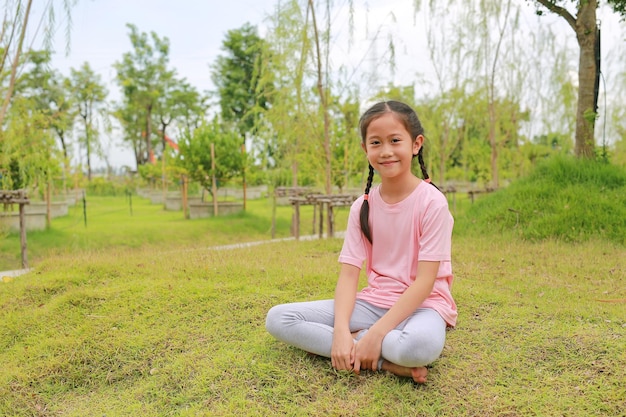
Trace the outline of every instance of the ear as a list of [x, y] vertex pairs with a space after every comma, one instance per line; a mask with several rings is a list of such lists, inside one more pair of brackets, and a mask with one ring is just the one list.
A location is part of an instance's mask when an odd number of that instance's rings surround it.
[[418, 135], [413, 143], [413, 155], [416, 156], [419, 152], [420, 149], [423, 145], [424, 140], [424, 136], [422, 135]]
[[366, 154], [367, 154], [367, 149], [365, 143], [361, 142], [361, 147]]

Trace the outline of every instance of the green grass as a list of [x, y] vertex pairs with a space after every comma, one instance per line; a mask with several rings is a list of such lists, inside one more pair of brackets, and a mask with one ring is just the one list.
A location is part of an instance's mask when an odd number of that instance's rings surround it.
[[626, 365], [624, 304], [603, 301], [626, 299], [623, 249], [601, 241], [575, 245], [554, 242], [532, 243], [465, 237], [455, 239], [455, 296], [461, 313], [457, 328], [449, 332], [443, 356], [432, 365], [427, 386], [419, 386], [387, 374], [354, 375], [333, 371], [328, 360], [312, 357], [274, 340], [264, 329], [264, 314], [275, 303], [332, 297], [338, 269], [337, 256], [342, 241], [335, 239], [294, 243], [284, 242], [230, 250], [193, 250], [169, 251], [112, 249], [59, 256], [42, 262], [34, 272], [0, 285], [0, 415], [89, 416], [114, 415], [168, 416], [289, 415], [381, 415], [524, 416], [528, 415], [613, 416], [622, 414], [626, 392], [622, 372]]
[[527, 240], [538, 241], [553, 238], [565, 241], [578, 242], [593, 238], [607, 239], [622, 245], [626, 244], [626, 171], [622, 168], [597, 161], [588, 161], [565, 157], [556, 157], [543, 162], [537, 168], [529, 177], [518, 180], [509, 186], [494, 193], [480, 197], [467, 213], [468, 221], [457, 231], [468, 231], [472, 233], [482, 233], [487, 230], [510, 234]]
[[[183, 220], [180, 212], [170, 213], [137, 198], [132, 218], [124, 198], [90, 198], [88, 225], [85, 229], [78, 207], [65, 218], [53, 220], [52, 230], [28, 235], [34, 271], [0, 283], [0, 416], [195, 416], [266, 415], [393, 416], [624, 416], [626, 389], [623, 371], [626, 367], [626, 264], [623, 246], [595, 234], [575, 243], [551, 238], [540, 240], [521, 239], [514, 233], [471, 233], [475, 218], [464, 214], [470, 202], [458, 195], [456, 218], [458, 229], [453, 238], [454, 296], [459, 307], [459, 325], [449, 332], [443, 355], [430, 368], [429, 381], [424, 387], [386, 373], [354, 374], [334, 371], [327, 359], [315, 358], [273, 339], [264, 329], [265, 313], [274, 304], [332, 297], [339, 267], [337, 260], [342, 240], [283, 241], [226, 250], [209, 248], [234, 242], [266, 240], [270, 238], [271, 204], [265, 200], [250, 202], [246, 214], [214, 219]], [[277, 237], [288, 237], [292, 207], [279, 208]], [[20, 249], [16, 235], [0, 241], [2, 251]], [[302, 222], [303, 233], [310, 233], [312, 212], [308, 206]], [[337, 214], [338, 230], [345, 226], [346, 208]]]
[[[86, 227], [82, 201], [69, 209], [69, 215], [53, 219], [50, 230], [31, 232], [27, 234], [28, 258], [30, 266], [35, 266], [41, 260], [61, 254], [87, 250], [92, 251], [114, 247], [119, 249], [150, 248], [157, 250], [195, 248], [236, 243], [269, 240], [272, 236], [272, 201], [267, 199], [247, 201], [247, 211], [223, 217], [185, 220], [181, 211], [164, 211], [161, 204], [151, 204], [149, 200], [135, 196], [132, 200], [132, 209], [126, 197], [89, 197], [87, 201], [87, 216]], [[17, 232], [0, 238], [0, 271], [18, 269], [21, 265], [20, 241]], [[277, 206], [275, 238], [290, 237], [292, 206]], [[301, 208], [301, 235], [312, 234], [313, 212], [312, 205]], [[345, 227], [348, 208], [337, 208], [335, 212], [336, 227], [340, 230]]]

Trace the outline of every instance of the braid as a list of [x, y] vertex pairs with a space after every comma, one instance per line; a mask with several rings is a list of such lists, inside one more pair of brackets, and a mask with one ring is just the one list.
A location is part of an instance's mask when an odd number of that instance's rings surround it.
[[372, 243], [372, 236], [370, 227], [369, 222], [369, 203], [368, 199], [370, 190], [372, 183], [374, 174], [374, 170], [370, 163], [368, 176], [364, 195], [364, 200], [361, 207], [360, 214], [360, 221], [361, 229], [366, 238]]
[[423, 152], [423, 145], [419, 150], [417, 156], [420, 167], [424, 181], [428, 182], [429, 183], [439, 190], [439, 188], [431, 181], [426, 169], [426, 166], [424, 162], [423, 155], [422, 150]]

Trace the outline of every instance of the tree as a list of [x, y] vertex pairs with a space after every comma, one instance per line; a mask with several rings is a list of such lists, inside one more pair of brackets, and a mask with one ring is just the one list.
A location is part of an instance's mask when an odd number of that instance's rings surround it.
[[[211, 190], [212, 178], [214, 174], [219, 185], [242, 173], [244, 155], [239, 151], [238, 132], [220, 125], [218, 118], [214, 118], [212, 121], [201, 126], [192, 133], [187, 133], [179, 143], [179, 165], [187, 171], [192, 179], [201, 184], [204, 189]], [[211, 150], [211, 144], [215, 148], [215, 172], [212, 168]]]
[[[311, 14], [315, 55], [317, 81], [316, 85], [320, 102], [320, 112], [322, 112], [324, 132], [322, 140], [325, 157], [325, 188], [326, 194], [331, 194], [332, 156], [330, 146], [330, 135], [329, 104], [330, 89], [328, 76], [329, 48], [328, 44], [330, 28], [330, 16], [328, 16], [327, 26], [327, 30], [323, 32], [318, 29], [318, 22], [315, 11], [314, 0], [308, 0], [308, 7]], [[321, 47], [322, 37], [326, 40], [325, 49]]]
[[[0, 110], [0, 130], [4, 125], [5, 118], [13, 96], [20, 67], [24, 62], [22, 58], [23, 46], [31, 15], [33, 0], [5, 2], [4, 17], [0, 31], [0, 81], [5, 81], [3, 77], [8, 76]], [[55, 28], [54, 21], [55, 10], [53, 2], [47, 2], [41, 14], [42, 23], [47, 16], [47, 22], [42, 25], [46, 40], [49, 40]], [[71, 27], [71, 8], [75, 1], [69, 0], [63, 0], [63, 7], [68, 28]], [[9, 71], [4, 71], [8, 63], [10, 67]], [[69, 40], [69, 28], [68, 30], [68, 42]]]
[[262, 54], [265, 46], [264, 41], [257, 33], [256, 27], [246, 23], [241, 29], [229, 30], [221, 48], [226, 54], [218, 57], [212, 69], [212, 79], [217, 88], [222, 119], [226, 122], [232, 123], [244, 139], [246, 133], [253, 133], [256, 129], [258, 114], [267, 109], [269, 104], [265, 89], [269, 86], [263, 83], [260, 74]]
[[[19, 76], [28, 60], [23, 58], [23, 48], [31, 17], [33, 1], [16, 0], [4, 2], [4, 13], [0, 33], [0, 83], [2, 94], [0, 98], [0, 174], [2, 186], [10, 183], [24, 187], [30, 185], [29, 181], [35, 180], [36, 173], [54, 163], [54, 152], [48, 141], [49, 135], [44, 134], [48, 124], [44, 117], [33, 111], [34, 105], [32, 100], [21, 98], [15, 101], [15, 92], [19, 84]], [[40, 13], [42, 21], [38, 32], [44, 34], [44, 39], [49, 40], [54, 30], [54, 2], [48, 2]], [[74, 2], [70, 0], [64, 0], [63, 4], [69, 29], [71, 25], [70, 9]], [[9, 120], [10, 116], [16, 119]]]
[[[579, 48], [578, 83], [578, 95], [576, 117], [575, 152], [578, 157], [591, 158], [595, 156], [595, 142], [594, 133], [597, 114], [597, 95], [600, 69], [599, 54], [599, 30], [597, 26], [596, 10], [599, 4], [598, 0], [534, 0], [537, 6], [537, 14], [541, 15], [543, 11], [539, 5], [564, 19], [575, 33]], [[626, 0], [607, 0], [608, 4], [612, 7], [614, 11], [626, 18]], [[568, 4], [573, 7], [574, 11], [567, 10]]]
[[87, 172], [88, 180], [91, 181], [92, 172], [91, 163], [92, 152], [99, 149], [97, 122], [96, 117], [104, 102], [108, 93], [101, 80], [101, 77], [92, 70], [89, 64], [86, 61], [79, 70], [71, 68], [70, 88], [74, 97], [74, 101], [78, 114], [82, 120], [83, 128], [83, 135], [80, 141], [84, 147], [86, 152]]
[[[267, 85], [261, 82], [261, 61], [263, 57], [264, 41], [258, 36], [256, 27], [246, 23], [242, 28], [229, 31], [223, 43], [222, 49], [227, 55], [218, 57], [212, 73], [212, 78], [218, 90], [222, 119], [233, 124], [234, 129], [240, 133], [241, 152], [246, 154], [246, 137], [256, 134], [259, 114], [268, 108], [268, 102], [266, 93]], [[246, 182], [244, 166], [243, 175], [244, 197], [244, 210], [246, 206], [245, 196]]]
[[[114, 114], [120, 121], [126, 133], [126, 139], [133, 143], [137, 165], [143, 164], [151, 160], [153, 156], [153, 142], [158, 136], [154, 135], [153, 122], [153, 114], [159, 97], [164, 95], [165, 86], [175, 76], [174, 71], [168, 69], [169, 57], [169, 40], [165, 38], [161, 39], [154, 31], [149, 34], [139, 32], [135, 25], [128, 24], [133, 51], [125, 53], [121, 61], [114, 64], [117, 74], [117, 81], [123, 92], [123, 101]], [[130, 124], [132, 123], [140, 123], [140, 127]], [[143, 140], [144, 146], [138, 143]]]
[[159, 131], [161, 138], [164, 152], [167, 143], [166, 139], [168, 127], [174, 125], [178, 127], [179, 135], [183, 132], [191, 132], [197, 128], [205, 113], [206, 107], [204, 100], [195, 88], [188, 83], [185, 79], [180, 80], [173, 77], [164, 85], [163, 93], [158, 97], [155, 108], [155, 115], [160, 127]]
[[49, 51], [31, 51], [23, 55], [25, 62], [22, 67], [23, 74], [18, 78], [14, 94], [14, 99], [18, 97], [28, 100], [32, 111], [45, 123], [42, 127], [47, 131], [54, 131], [59, 140], [63, 154], [63, 161], [65, 173], [69, 172], [69, 164], [67, 134], [73, 127], [73, 120], [76, 115], [70, 97], [70, 90], [67, 84], [67, 80], [57, 71], [50, 68], [51, 55]]
[[[311, 50], [311, 42], [306, 29], [309, 17], [300, 5], [297, 0], [292, 0], [280, 4], [269, 20], [271, 26], [265, 41], [271, 46], [271, 59], [263, 59], [262, 75], [264, 82], [274, 85], [269, 93], [272, 106], [264, 113], [267, 135], [265, 146], [273, 157], [271, 161], [272, 169], [279, 172], [273, 177], [277, 178], [276, 184], [287, 185], [288, 172], [290, 171], [291, 186], [295, 187], [303, 183], [300, 178], [300, 163], [306, 153], [302, 152], [303, 145], [315, 130], [313, 125], [314, 119], [310, 114], [314, 84], [307, 84], [306, 62]], [[308, 154], [308, 162], [313, 158]]]

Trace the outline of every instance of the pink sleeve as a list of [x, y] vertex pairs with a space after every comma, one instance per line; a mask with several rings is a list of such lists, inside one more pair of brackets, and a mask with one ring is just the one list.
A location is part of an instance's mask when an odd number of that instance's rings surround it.
[[339, 258], [339, 262], [362, 268], [363, 263], [367, 256], [366, 247], [366, 242], [367, 240], [362, 233], [360, 226], [360, 209], [363, 201], [363, 197], [361, 197], [352, 204], [349, 215], [348, 222], [343, 245]]
[[446, 199], [442, 196], [431, 201], [424, 211], [420, 222], [419, 237], [419, 250], [418, 259], [428, 261], [451, 261], [451, 244], [453, 224], [454, 222], [452, 216], [449, 211]]

